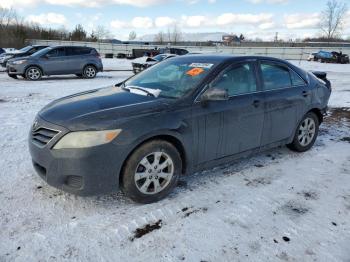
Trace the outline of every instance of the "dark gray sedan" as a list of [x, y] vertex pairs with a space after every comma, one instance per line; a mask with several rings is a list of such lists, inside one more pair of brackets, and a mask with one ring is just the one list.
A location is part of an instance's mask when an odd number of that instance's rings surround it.
[[166, 60], [113, 87], [92, 90], [62, 98], [51, 103], [42, 109], [37, 116], [30, 132], [29, 145], [34, 167], [38, 173], [48, 184], [74, 194], [83, 195], [99, 194], [114, 191], [120, 188], [134, 201], [148, 203], [160, 200], [170, 193], [177, 183], [179, 176], [224, 164], [243, 156], [249, 156], [260, 151], [279, 146], [286, 145], [293, 150], [300, 152], [306, 151], [312, 147], [318, 135], [319, 126], [322, 122], [331, 92], [330, 84], [325, 73], [308, 73], [285, 61], [266, 57], [245, 57], [190, 55]]

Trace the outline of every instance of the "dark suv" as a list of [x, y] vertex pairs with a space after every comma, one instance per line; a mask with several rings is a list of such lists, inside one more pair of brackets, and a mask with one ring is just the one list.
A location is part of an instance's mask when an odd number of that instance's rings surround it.
[[16, 58], [29, 56], [49, 46], [41, 45], [33, 45], [31, 46], [27, 46], [17, 51], [4, 53], [0, 55], [0, 63], [2, 67], [6, 67], [7, 63], [10, 59]]
[[13, 59], [9, 60], [7, 64], [7, 71], [10, 77], [17, 78], [18, 74], [29, 80], [39, 80], [44, 75], [57, 75], [74, 74], [80, 77], [89, 78], [94, 78], [98, 72], [103, 71], [103, 65], [99, 53], [93, 48], [88, 47], [64, 46], [58, 46], [54, 47], [48, 47], [30, 56]]

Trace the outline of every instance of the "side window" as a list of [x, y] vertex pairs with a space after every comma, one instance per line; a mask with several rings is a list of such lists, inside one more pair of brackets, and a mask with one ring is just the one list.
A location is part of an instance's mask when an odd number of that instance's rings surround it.
[[295, 72], [293, 70], [289, 71], [291, 72], [292, 85], [295, 86], [305, 86], [306, 84], [304, 80]]
[[66, 55], [68, 56], [72, 56], [77, 55], [77, 48], [73, 47], [67, 47], [66, 50]]
[[29, 52], [28, 50], [28, 54], [31, 55], [38, 51], [36, 48], [32, 48]]
[[48, 51], [48, 56], [53, 57], [60, 57], [65, 56], [65, 48], [61, 47], [63, 48], [58, 48], [54, 49], [49, 52]]
[[291, 79], [290, 75], [289, 68], [286, 67], [282, 65], [271, 63], [266, 63], [262, 62], [261, 64], [261, 68], [264, 85], [264, 89], [267, 90], [271, 90], [280, 89], [284, 88], [291, 87]]
[[219, 78], [215, 80], [212, 86], [216, 88], [219, 88], [227, 90], [230, 96], [245, 94], [251, 93], [257, 91], [257, 86], [254, 72], [251, 64], [246, 63], [236, 66], [232, 67], [219, 76]]
[[79, 48], [79, 55], [86, 55], [91, 53], [92, 49], [84, 47], [85, 48]]

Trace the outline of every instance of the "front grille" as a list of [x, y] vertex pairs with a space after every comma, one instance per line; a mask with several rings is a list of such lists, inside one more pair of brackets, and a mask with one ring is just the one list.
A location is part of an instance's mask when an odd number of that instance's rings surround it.
[[38, 146], [42, 147], [48, 144], [59, 132], [59, 131], [46, 128], [42, 127], [40, 127], [32, 131], [32, 139], [33, 143], [37, 144]]

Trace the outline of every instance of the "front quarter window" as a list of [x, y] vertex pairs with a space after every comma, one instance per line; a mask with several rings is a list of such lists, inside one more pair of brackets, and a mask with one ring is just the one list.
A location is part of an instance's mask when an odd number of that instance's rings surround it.
[[179, 59], [169, 59], [171, 60], [166, 60], [142, 72], [129, 80], [125, 82], [125, 87], [133, 86], [150, 89], [158, 90], [161, 97], [179, 98], [185, 95], [196, 87], [209, 73], [213, 69], [215, 65], [214, 63], [204, 63], [196, 61], [191, 61]]

